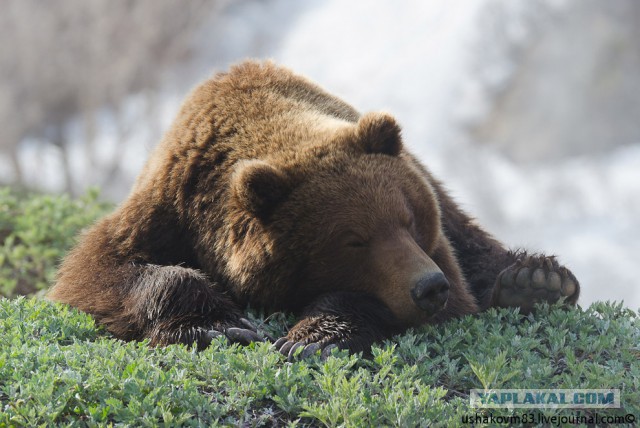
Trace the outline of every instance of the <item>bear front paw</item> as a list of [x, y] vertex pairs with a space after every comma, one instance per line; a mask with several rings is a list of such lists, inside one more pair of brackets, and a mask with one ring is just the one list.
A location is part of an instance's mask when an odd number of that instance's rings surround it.
[[[367, 343], [363, 340], [359, 340], [355, 333], [355, 327], [333, 315], [321, 315], [303, 319], [294, 326], [285, 337], [280, 338], [274, 343], [274, 347], [291, 361], [297, 358], [303, 359], [313, 355], [319, 353], [323, 359], [328, 357], [333, 348], [348, 349], [352, 352], [362, 351], [371, 346], [372, 341]], [[299, 348], [303, 348], [298, 355]]]
[[247, 345], [252, 342], [264, 342], [265, 338], [260, 334], [258, 332], [255, 326], [248, 320], [244, 318], [241, 318], [236, 325], [230, 325], [220, 324], [208, 330], [205, 335], [209, 344], [215, 337], [224, 336], [232, 343], [238, 343], [242, 345]]
[[[287, 357], [288, 361], [293, 361], [297, 358], [304, 359], [320, 352], [323, 359], [327, 357], [333, 348], [337, 348], [337, 344], [328, 344], [323, 346], [320, 342], [314, 342], [307, 344], [303, 341], [295, 342], [283, 336], [274, 343], [274, 347], [281, 353]], [[296, 352], [299, 348], [303, 348], [299, 355]]]
[[493, 305], [503, 307], [520, 307], [524, 313], [529, 312], [533, 309], [534, 304], [544, 302], [553, 303], [564, 297], [566, 303], [573, 305], [577, 302], [580, 288], [575, 276], [565, 267], [558, 264], [555, 258], [551, 256], [525, 255], [513, 264], [502, 271], [498, 276], [493, 295]]

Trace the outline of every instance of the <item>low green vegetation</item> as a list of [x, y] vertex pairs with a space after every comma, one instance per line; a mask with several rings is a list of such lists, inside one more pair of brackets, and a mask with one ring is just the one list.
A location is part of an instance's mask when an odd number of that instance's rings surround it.
[[[523, 317], [514, 310], [491, 310], [486, 313], [412, 331], [374, 350], [372, 361], [338, 352], [322, 362], [318, 357], [289, 364], [265, 342], [242, 348], [220, 339], [202, 353], [179, 345], [152, 349], [145, 343], [125, 343], [114, 339], [95, 325], [91, 317], [70, 308], [33, 298], [0, 299], [0, 426], [105, 425], [155, 426], [159, 425], [340, 426], [461, 426], [464, 417], [523, 415], [577, 415], [577, 410], [493, 410], [471, 409], [468, 396], [470, 388], [620, 388], [622, 409], [583, 410], [580, 415], [640, 416], [639, 315], [616, 304], [596, 304], [585, 311], [543, 307], [533, 316]], [[273, 332], [282, 332], [285, 316], [253, 319]]]
[[[540, 417], [564, 416], [619, 417], [632, 426], [632, 417], [640, 418], [640, 314], [613, 303], [597, 303], [585, 310], [540, 306], [534, 315], [521, 316], [516, 309], [492, 310], [480, 315], [416, 329], [374, 348], [372, 360], [335, 351], [325, 362], [318, 357], [290, 363], [266, 342], [243, 347], [219, 338], [201, 353], [182, 345], [151, 349], [146, 342], [126, 343], [113, 338], [84, 313], [34, 297], [0, 298], [0, 426], [235, 426], [472, 426], [486, 426], [551, 425]], [[61, 256], [73, 242], [73, 235], [108, 209], [91, 194], [79, 200], [41, 196], [22, 198], [0, 190], [0, 240], [3, 244], [0, 260], [0, 282], [6, 296], [13, 296], [22, 281], [33, 291], [46, 287]], [[506, 409], [472, 409], [468, 399], [472, 388], [601, 389], [620, 388], [622, 408], [602, 410]], [[265, 315], [253, 312], [248, 315], [261, 328], [277, 338], [294, 320], [283, 314]]]
[[72, 199], [67, 196], [35, 195], [16, 194], [7, 188], [0, 188], [0, 296], [10, 297], [31, 294], [44, 290], [52, 283], [58, 263], [74, 242], [79, 231], [110, 209], [110, 204], [98, 202], [98, 192], [94, 190], [77, 199]]

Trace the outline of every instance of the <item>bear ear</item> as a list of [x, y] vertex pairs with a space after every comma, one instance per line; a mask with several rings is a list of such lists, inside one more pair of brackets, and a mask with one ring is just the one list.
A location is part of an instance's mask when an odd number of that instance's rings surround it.
[[395, 119], [391, 115], [384, 113], [367, 113], [361, 117], [357, 124], [357, 133], [356, 137], [366, 153], [378, 153], [396, 156], [400, 153], [402, 147], [401, 136], [401, 130]]
[[231, 187], [232, 195], [242, 208], [246, 210], [262, 220], [266, 220], [270, 216], [277, 205], [284, 201], [290, 192], [292, 188], [290, 180], [281, 170], [261, 160], [240, 161], [236, 167], [231, 179]]

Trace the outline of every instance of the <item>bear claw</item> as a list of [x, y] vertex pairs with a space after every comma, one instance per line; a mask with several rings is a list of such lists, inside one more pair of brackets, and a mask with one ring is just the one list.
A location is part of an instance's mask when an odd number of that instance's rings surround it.
[[253, 331], [248, 329], [232, 327], [226, 329], [224, 333], [229, 340], [233, 343], [239, 343], [243, 345], [247, 345], [252, 342], [260, 342], [265, 341], [260, 335]]
[[[329, 353], [324, 354], [327, 349], [330, 350], [337, 346], [334, 344], [322, 345], [318, 342], [314, 342], [307, 344], [303, 342], [296, 342], [288, 340], [286, 337], [282, 337], [274, 343], [274, 347], [282, 354], [286, 356], [288, 361], [292, 362], [299, 359], [305, 359], [318, 353], [321, 352], [322, 359], [326, 359]], [[301, 352], [297, 352], [298, 348], [303, 348]]]
[[255, 326], [251, 329], [245, 328], [231, 327], [219, 330], [213, 329], [208, 330], [205, 335], [206, 340], [210, 343], [216, 337], [224, 336], [232, 343], [238, 343], [242, 345], [247, 345], [253, 342], [264, 342], [265, 340], [262, 336], [255, 331]]
[[248, 319], [244, 318], [240, 318], [239, 323], [242, 324], [243, 328], [246, 329], [253, 331], [257, 333], [257, 329]]
[[305, 359], [315, 354], [319, 351], [321, 350], [321, 346], [319, 343], [315, 342], [305, 346], [300, 356], [301, 359]]
[[544, 302], [553, 303], [563, 297], [568, 304], [575, 304], [579, 294], [579, 284], [571, 272], [557, 263], [554, 257], [538, 256], [529, 256], [525, 255], [499, 274], [494, 292], [494, 305], [504, 307], [520, 307], [525, 312], [529, 312], [535, 303]]
[[296, 350], [300, 348], [305, 346], [304, 343], [300, 342], [296, 342], [291, 347], [287, 355], [288, 362], [289, 361], [293, 361], [295, 358], [296, 354]]

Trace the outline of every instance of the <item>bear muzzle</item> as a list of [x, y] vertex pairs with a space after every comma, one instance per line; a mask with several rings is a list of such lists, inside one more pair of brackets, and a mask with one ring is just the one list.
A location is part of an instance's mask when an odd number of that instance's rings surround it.
[[414, 287], [411, 291], [411, 296], [418, 307], [430, 316], [433, 315], [444, 308], [448, 299], [450, 286], [445, 276], [442, 272], [432, 272], [425, 275], [419, 279]]

